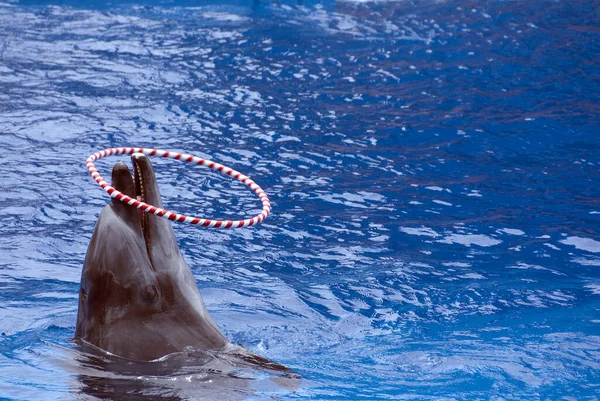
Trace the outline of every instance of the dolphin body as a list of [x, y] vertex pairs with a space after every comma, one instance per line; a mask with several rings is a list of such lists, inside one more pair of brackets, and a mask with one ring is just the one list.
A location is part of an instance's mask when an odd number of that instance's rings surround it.
[[[207, 311], [193, 276], [180, 251], [171, 225], [167, 220], [138, 210], [114, 198], [100, 214], [88, 248], [82, 272], [75, 338], [119, 357], [138, 362], [152, 361], [172, 353], [187, 351], [191, 348], [237, 355], [237, 359], [245, 366], [257, 366], [274, 371], [290, 373], [288, 368], [251, 353], [241, 347], [230, 344], [216, 326]], [[163, 207], [154, 171], [147, 157], [140, 153], [132, 155], [134, 173], [133, 178], [127, 165], [121, 162], [115, 165], [112, 172], [112, 186], [121, 192], [155, 206]]]
[[[101, 212], [90, 242], [82, 271], [77, 322], [75, 336], [112, 354], [136, 361], [150, 361], [191, 346], [206, 349], [223, 349], [229, 344], [210, 317], [199, 292], [194, 278], [180, 251], [171, 224], [164, 219], [140, 211], [114, 198]], [[127, 166], [121, 162], [115, 165], [112, 172], [113, 187], [125, 194], [162, 208], [162, 202], [153, 169], [147, 157], [142, 154], [134, 154], [132, 158], [134, 169], [133, 179]]]

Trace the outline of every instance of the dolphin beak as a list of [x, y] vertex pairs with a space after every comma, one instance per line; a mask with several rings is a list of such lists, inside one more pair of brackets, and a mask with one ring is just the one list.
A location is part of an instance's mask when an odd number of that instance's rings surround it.
[[[147, 247], [149, 257], [154, 267], [161, 265], [160, 261], [166, 257], [170, 257], [174, 255], [181, 257], [178, 245], [172, 228], [169, 221], [148, 213], [141, 212], [140, 220], [142, 225], [142, 229]], [[151, 163], [147, 156], [141, 153], [134, 153], [131, 157], [133, 163], [135, 195], [144, 202], [160, 208], [164, 208], [160, 192], [156, 181], [156, 177]]]
[[163, 205], [156, 181], [156, 177], [151, 164], [147, 156], [141, 153], [134, 153], [131, 157], [133, 165], [134, 171], [135, 188], [136, 196], [140, 197], [142, 201], [157, 207], [163, 208]]
[[[116, 163], [112, 172], [112, 186], [119, 191], [131, 197], [162, 208], [162, 203], [156, 182], [155, 174], [149, 161], [144, 154], [135, 154], [132, 156], [134, 177], [125, 163], [121, 162]], [[142, 236], [145, 243], [148, 256], [151, 256], [151, 224], [149, 224], [150, 218], [155, 218], [155, 216], [151, 216], [139, 209], [137, 209], [117, 199], [113, 198], [111, 202], [111, 206], [115, 213], [132, 228]]]
[[[112, 173], [112, 186], [117, 190], [131, 197], [135, 198], [136, 194], [135, 185], [130, 171], [127, 165], [122, 162], [117, 162], [113, 168]], [[132, 226], [137, 226], [139, 222], [138, 212], [130, 206], [112, 197], [111, 205], [116, 214], [126, 221]]]
[[[134, 173], [134, 191], [137, 199], [152, 205], [162, 208], [163, 206], [161, 198], [156, 181], [156, 177], [149, 159], [142, 153], [134, 153], [131, 157]], [[155, 217], [143, 212], [139, 210], [139, 218], [142, 228], [143, 233], [149, 256], [151, 257], [151, 231], [149, 221]]]

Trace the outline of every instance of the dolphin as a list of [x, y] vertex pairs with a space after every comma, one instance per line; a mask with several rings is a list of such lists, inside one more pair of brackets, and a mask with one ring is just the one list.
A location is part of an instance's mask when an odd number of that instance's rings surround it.
[[[205, 306], [191, 271], [181, 253], [170, 222], [165, 219], [140, 211], [133, 207], [113, 198], [100, 214], [89, 245], [82, 270], [75, 339], [119, 357], [138, 362], [153, 361], [168, 355], [193, 349], [220, 352], [230, 356], [235, 353], [244, 366], [257, 366], [274, 371], [290, 373], [289, 369], [228, 342], [212, 320]], [[145, 155], [137, 153], [132, 155], [133, 176], [125, 163], [117, 162], [112, 171], [112, 187], [125, 194], [161, 208], [163, 204], [151, 163]]]
[[[75, 338], [81, 339], [115, 355], [135, 361], [150, 361], [191, 346], [203, 349], [218, 350], [226, 347], [229, 343], [212, 320], [205, 306], [193, 276], [179, 249], [173, 230], [169, 222], [162, 218], [142, 212], [133, 207], [113, 198], [100, 214], [88, 248], [82, 271]], [[112, 184], [117, 190], [130, 196], [162, 208], [163, 206], [154, 171], [148, 158], [141, 153], [132, 155], [134, 176], [122, 161], [115, 165], [112, 172]]]

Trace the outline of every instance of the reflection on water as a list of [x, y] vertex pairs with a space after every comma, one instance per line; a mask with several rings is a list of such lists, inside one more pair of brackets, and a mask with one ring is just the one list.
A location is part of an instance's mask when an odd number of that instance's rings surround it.
[[[600, 384], [598, 318], [600, 286], [600, 258], [598, 170], [600, 151], [597, 66], [600, 41], [593, 2], [489, 2], [484, 5], [453, 1], [417, 3], [381, 2], [206, 4], [148, 2], [142, 5], [0, 3], [0, 253], [0, 396], [12, 399], [63, 399], [73, 392], [95, 392], [97, 398], [115, 398], [114, 392], [188, 400], [231, 392], [230, 398], [397, 399], [491, 399], [541, 399], [565, 396], [593, 400]], [[269, 378], [214, 374], [187, 365], [171, 376], [149, 372], [138, 376], [88, 366], [69, 340], [74, 331], [80, 270], [97, 215], [108, 200], [89, 177], [83, 162], [92, 152], [126, 144], [183, 151], [226, 164], [258, 181], [273, 201], [273, 215], [257, 227], [229, 232], [175, 225], [176, 234], [213, 318], [229, 339], [301, 373], [303, 380], [296, 392], [284, 391]], [[155, 167], [166, 207], [180, 212], [212, 218], [249, 218], [261, 210], [255, 196], [241, 184], [203, 169], [156, 159]], [[97, 166], [106, 175], [115, 160], [98, 161]]]
[[271, 364], [275, 369], [268, 369], [269, 365], [268, 361], [262, 361], [263, 369], [259, 370], [258, 365], [247, 357], [253, 357], [244, 352], [238, 352], [235, 347], [227, 351], [219, 352], [190, 349], [184, 352], [172, 354], [155, 361], [147, 362], [133, 362], [109, 355], [89, 344], [84, 344], [83, 352], [61, 349], [61, 359], [59, 365], [74, 375], [75, 379], [71, 383], [70, 393], [102, 399], [121, 399], [125, 397], [132, 400], [153, 398], [164, 400], [206, 399], [241, 400], [249, 398], [258, 391], [265, 393], [270, 391], [274, 394], [292, 391], [298, 387], [301, 381], [300, 377], [292, 372], [279, 370], [284, 367]]

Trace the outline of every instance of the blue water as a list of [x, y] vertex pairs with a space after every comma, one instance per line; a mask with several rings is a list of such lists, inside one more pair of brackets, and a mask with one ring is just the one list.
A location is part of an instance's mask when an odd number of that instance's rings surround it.
[[[257, 227], [223, 232], [176, 224], [176, 234], [212, 317], [230, 340], [298, 371], [304, 379], [296, 392], [266, 385], [268, 378], [258, 377], [247, 399], [596, 400], [600, 399], [600, 10], [595, 1], [504, 1], [292, 2], [149, 1], [142, 4], [47, 0], [0, 2], [0, 400], [88, 399], [78, 378], [80, 352], [73, 342], [81, 265], [99, 212], [108, 199], [85, 170], [85, 158], [97, 150], [115, 146], [141, 146], [183, 151], [221, 162], [254, 178], [273, 200], [273, 215]], [[249, 218], [261, 210], [257, 197], [244, 186], [212, 172], [171, 161], [154, 162], [166, 206], [180, 212], [215, 218]], [[169, 389], [141, 399], [197, 399], [179, 376], [139, 378]], [[96, 164], [106, 177], [117, 157]]]

